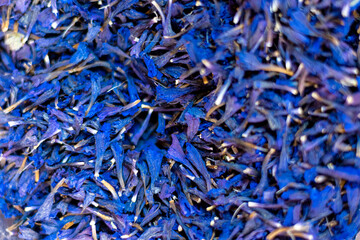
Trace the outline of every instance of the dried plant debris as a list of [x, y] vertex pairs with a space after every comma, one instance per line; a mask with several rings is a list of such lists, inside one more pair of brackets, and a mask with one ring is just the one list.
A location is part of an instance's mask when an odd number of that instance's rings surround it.
[[0, 0], [1, 18], [0, 51], [0, 211], [10, 222], [2, 236], [12, 236], [21, 239], [72, 240], [149, 239], [266, 240], [297, 239], [353, 239], [360, 236], [360, 96], [359, 82], [360, 52], [359, 44], [360, 22], [360, 1], [356, 0], [58, 0]]

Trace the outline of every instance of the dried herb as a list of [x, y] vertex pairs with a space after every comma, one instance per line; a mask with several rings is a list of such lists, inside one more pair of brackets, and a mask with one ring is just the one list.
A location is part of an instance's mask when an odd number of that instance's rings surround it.
[[110, 0], [106, 1], [88, 0], [0, 0], [1, 17], [0, 50], [0, 214], [12, 222], [3, 234], [0, 221], [0, 238], [33, 239], [257, 239], [358, 239], [360, 229], [360, 113], [359, 64], [360, 0], [297, 1], [293, 0], [234, 0], [224, 1], [202, 0]]

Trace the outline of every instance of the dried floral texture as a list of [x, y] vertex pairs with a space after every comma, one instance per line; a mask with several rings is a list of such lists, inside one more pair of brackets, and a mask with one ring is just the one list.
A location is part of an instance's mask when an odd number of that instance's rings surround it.
[[15, 223], [7, 228], [7, 232], [20, 239], [332, 239], [354, 239], [360, 230], [360, 137], [360, 92], [358, 87], [360, 60], [359, 38], [360, 0], [295, 1], [291, 0], [212, 1], [208, 0], [111, 0], [107, 1], [63, 0], [32, 1], [28, 0], [0, 0], [1, 17], [0, 56], [0, 213]]

